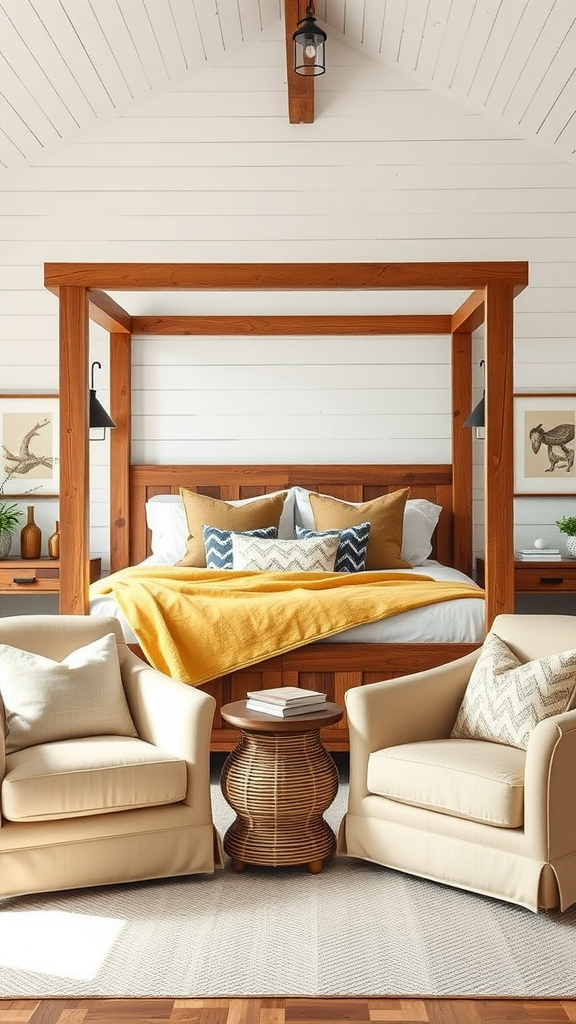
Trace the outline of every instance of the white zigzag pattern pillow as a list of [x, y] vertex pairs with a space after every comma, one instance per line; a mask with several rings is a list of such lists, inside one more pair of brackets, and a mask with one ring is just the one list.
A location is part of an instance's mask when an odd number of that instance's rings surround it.
[[333, 572], [339, 543], [339, 536], [327, 536], [297, 540], [273, 540], [250, 537], [239, 534], [232, 534], [233, 570], [242, 570], [302, 572], [311, 572], [324, 571]]
[[488, 740], [526, 749], [532, 731], [540, 721], [567, 710], [576, 689], [576, 650], [554, 654], [522, 664], [500, 637], [490, 631], [485, 640], [480, 656], [471, 674], [451, 735], [457, 738]]
[[370, 522], [365, 522], [357, 526], [344, 528], [342, 530], [312, 531], [297, 525], [295, 527], [297, 539], [322, 536], [338, 536], [339, 542], [334, 571], [350, 573], [364, 571], [365, 567], [367, 547], [371, 528]]

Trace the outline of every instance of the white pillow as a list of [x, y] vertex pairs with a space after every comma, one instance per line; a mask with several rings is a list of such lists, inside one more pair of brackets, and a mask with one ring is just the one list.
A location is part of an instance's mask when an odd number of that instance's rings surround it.
[[155, 496], [145, 503], [147, 525], [151, 532], [151, 556], [146, 560], [148, 564], [166, 564], [173, 565], [185, 555], [188, 530], [184, 506], [180, 495], [170, 494], [161, 494]]
[[[187, 520], [183, 503], [179, 494], [158, 494], [146, 501], [146, 521], [152, 535], [151, 542], [151, 557], [145, 560], [147, 564], [175, 564], [185, 556], [188, 536]], [[282, 493], [286, 494], [278, 528], [278, 537], [285, 539], [294, 538], [294, 488], [287, 491], [279, 491], [268, 494], [228, 502], [231, 506], [239, 507], [259, 500], [263, 497], [270, 497]]]
[[233, 570], [285, 572], [315, 572], [322, 571], [333, 572], [340, 541], [339, 535], [326, 535], [296, 540], [276, 540], [251, 537], [240, 534], [232, 534], [233, 558]]
[[115, 636], [111, 633], [71, 653], [61, 662], [7, 645], [0, 645], [0, 691], [5, 709], [7, 730], [6, 754], [31, 746], [62, 740], [98, 735], [137, 736], [123, 688]]
[[442, 507], [425, 499], [417, 498], [407, 500], [404, 514], [401, 556], [414, 566], [422, 564], [430, 555], [432, 551], [432, 538], [438, 522]]
[[[432, 551], [432, 537], [438, 522], [442, 507], [422, 498], [407, 500], [404, 513], [401, 557], [415, 566], [421, 564], [428, 558]], [[316, 529], [313, 511], [309, 499], [310, 490], [297, 486], [293, 488], [295, 507], [295, 519], [296, 525], [312, 530]], [[344, 502], [344, 504], [359, 505], [363, 503]]]

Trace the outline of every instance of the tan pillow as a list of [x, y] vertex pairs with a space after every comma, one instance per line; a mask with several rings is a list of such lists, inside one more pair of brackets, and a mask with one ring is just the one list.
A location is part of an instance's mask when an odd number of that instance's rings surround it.
[[366, 570], [411, 568], [411, 564], [401, 557], [404, 511], [409, 492], [409, 488], [394, 491], [368, 502], [354, 505], [323, 494], [311, 493], [309, 498], [314, 516], [316, 530], [321, 531], [342, 529], [369, 521], [371, 525], [366, 557]]
[[137, 736], [130, 713], [122, 683], [115, 635], [111, 633], [71, 653], [61, 662], [7, 645], [0, 645], [0, 690], [5, 709], [7, 727], [6, 754], [34, 745], [69, 739], [99, 735]]
[[273, 526], [278, 527], [287, 492], [266, 496], [241, 506], [236, 506], [224, 501], [191, 491], [185, 488], [179, 488], [185, 510], [189, 534], [187, 543], [185, 556], [176, 564], [191, 567], [206, 567], [206, 561], [202, 527], [206, 525], [220, 529], [241, 532]]

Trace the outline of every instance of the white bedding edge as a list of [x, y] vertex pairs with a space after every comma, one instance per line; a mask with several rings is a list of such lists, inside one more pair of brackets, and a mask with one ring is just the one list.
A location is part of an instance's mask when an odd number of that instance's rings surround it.
[[[453, 600], [412, 610], [372, 623], [351, 628], [321, 641], [327, 643], [412, 643], [421, 642], [482, 643], [485, 633], [485, 604], [484, 597]], [[114, 617], [120, 622], [126, 643], [138, 644], [137, 638], [112, 596], [107, 595], [90, 598], [89, 615]], [[475, 582], [461, 572], [429, 559], [412, 570], [401, 570], [419, 575], [423, 574], [439, 580], [451, 580], [455, 582]], [[390, 570], [381, 570], [384, 574]]]

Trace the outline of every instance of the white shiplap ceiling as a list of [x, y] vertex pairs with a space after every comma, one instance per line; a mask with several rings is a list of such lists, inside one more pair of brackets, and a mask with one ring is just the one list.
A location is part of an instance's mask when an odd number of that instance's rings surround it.
[[[99, 119], [108, 119], [221, 59], [223, 54], [255, 43], [264, 31], [283, 21], [283, 0], [0, 0], [0, 173], [2, 177], [95, 126]], [[544, 145], [564, 161], [576, 160], [576, 0], [316, 0], [315, 14], [330, 36], [415, 80], [501, 121], [512, 134]], [[303, 17], [307, 0], [300, 0]]]

